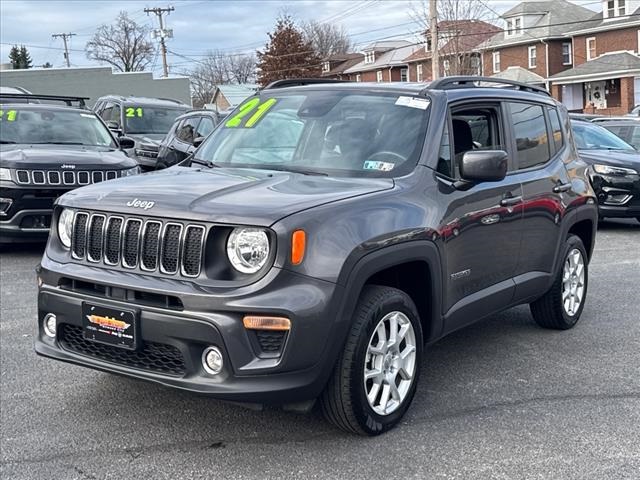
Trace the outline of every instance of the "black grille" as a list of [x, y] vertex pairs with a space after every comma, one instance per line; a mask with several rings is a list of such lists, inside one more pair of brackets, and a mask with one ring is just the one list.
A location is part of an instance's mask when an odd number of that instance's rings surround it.
[[105, 234], [104, 242], [105, 256], [106, 261], [111, 264], [117, 264], [119, 261], [120, 250], [121, 232], [123, 221], [123, 219], [119, 217], [110, 217]]
[[91, 218], [89, 228], [88, 249], [87, 251], [89, 260], [96, 261], [100, 261], [102, 256], [103, 228], [105, 220], [105, 217], [101, 215], [93, 215]]
[[163, 221], [154, 219], [126, 218], [117, 215], [111, 216], [95, 213], [77, 212], [73, 230], [72, 250], [76, 259], [85, 259], [95, 263], [102, 262], [108, 265], [120, 265], [126, 268], [162, 273], [169, 275], [180, 274], [184, 276], [197, 277], [200, 273], [203, 256], [203, 246], [207, 229], [202, 225], [185, 225], [172, 221]]
[[34, 171], [33, 174], [33, 183], [38, 184], [42, 184], [46, 183], [44, 171]]
[[88, 214], [84, 213], [78, 213], [75, 217], [74, 225], [73, 230], [72, 245], [72, 249], [73, 253], [76, 257], [80, 258], [84, 257], [86, 249], [86, 243], [87, 235], [86, 231], [88, 216]]
[[259, 344], [262, 351], [266, 353], [276, 353], [281, 352], [285, 337], [286, 332], [280, 331], [256, 330], [256, 336]]
[[60, 184], [61, 182], [61, 177], [59, 172], [55, 171], [49, 171], [48, 174], [48, 178], [49, 184]]
[[89, 181], [89, 173], [85, 171], [82, 171], [77, 173], [77, 179], [78, 183], [82, 185], [91, 183]]
[[123, 254], [123, 262], [125, 266], [132, 267], [137, 267], [139, 251], [138, 253], [139, 243], [139, 234], [142, 223], [140, 220], [130, 220], [126, 222], [123, 246], [124, 251]]
[[20, 183], [29, 183], [29, 174], [27, 171], [21, 170], [19, 171], [17, 171], [17, 178]]
[[74, 184], [75, 182], [75, 177], [74, 172], [69, 171], [65, 171], [64, 173], [63, 171], [63, 179], [65, 184]]
[[59, 340], [64, 349], [107, 362], [142, 370], [174, 376], [184, 376], [186, 370], [183, 357], [179, 349], [171, 345], [152, 342], [144, 342], [139, 349], [134, 351], [93, 342], [84, 338], [81, 326], [62, 324], [60, 329]]
[[143, 236], [142, 247], [141, 262], [144, 269], [153, 271], [157, 268], [158, 250], [160, 239], [160, 233], [161, 223], [159, 222], [151, 221], [146, 223]]
[[92, 183], [98, 183], [102, 181], [103, 179], [103, 172], [101, 171], [96, 171], [92, 172]]
[[161, 266], [165, 273], [176, 273], [178, 268], [178, 263], [179, 245], [182, 228], [182, 225], [172, 224], [167, 224], [162, 243], [162, 249]]
[[198, 276], [200, 269], [202, 250], [202, 243], [204, 231], [203, 227], [188, 226], [186, 232], [183, 250], [183, 274], [190, 276]]

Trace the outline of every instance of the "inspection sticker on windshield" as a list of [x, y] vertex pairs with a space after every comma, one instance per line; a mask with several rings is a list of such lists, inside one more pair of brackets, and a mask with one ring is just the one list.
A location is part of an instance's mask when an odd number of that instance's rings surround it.
[[375, 170], [387, 172], [393, 170], [395, 163], [388, 162], [374, 161], [365, 161], [363, 167], [364, 170]]
[[425, 110], [429, 107], [430, 101], [426, 99], [413, 97], [403, 96], [399, 96], [395, 103], [396, 105], [407, 106], [412, 108], [416, 108]]

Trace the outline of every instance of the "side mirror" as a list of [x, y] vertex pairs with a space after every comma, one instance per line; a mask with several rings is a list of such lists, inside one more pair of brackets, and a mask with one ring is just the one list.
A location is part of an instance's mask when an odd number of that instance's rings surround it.
[[135, 140], [129, 137], [123, 136], [122, 136], [118, 138], [119, 147], [122, 149], [131, 149], [135, 147]]
[[508, 167], [508, 157], [506, 152], [501, 150], [472, 150], [464, 153], [460, 167], [461, 176], [464, 180], [475, 181], [500, 181], [504, 179], [506, 175]]
[[205, 137], [201, 136], [199, 136], [193, 139], [192, 145], [197, 148], [198, 147], [200, 146], [205, 139]]

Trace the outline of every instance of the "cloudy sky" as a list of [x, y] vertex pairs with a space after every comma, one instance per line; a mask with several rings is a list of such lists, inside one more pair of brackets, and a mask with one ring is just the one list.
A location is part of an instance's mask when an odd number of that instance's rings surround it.
[[[12, 44], [23, 44], [29, 48], [35, 67], [49, 61], [56, 67], [64, 66], [62, 38], [54, 39], [50, 36], [55, 33], [71, 32], [76, 34], [70, 41], [70, 59], [73, 66], [86, 66], [91, 65], [84, 52], [84, 46], [99, 25], [112, 22], [120, 11], [125, 11], [138, 22], [157, 29], [157, 17], [144, 14], [144, 7], [165, 7], [170, 4], [176, 8], [166, 19], [169, 27], [173, 29], [174, 38], [168, 41], [168, 49], [173, 53], [167, 57], [172, 73], [181, 73], [190, 68], [209, 51], [248, 52], [263, 47], [279, 13], [286, 11], [297, 19], [323, 21], [344, 25], [356, 47], [372, 41], [387, 38], [416, 40], [417, 25], [412, 21], [411, 12], [422, 0], [292, 0], [288, 1], [222, 0], [214, 1], [186, 0], [169, 3], [148, 1], [82, 1], [78, 0], [64, 1], [37, 0], [33, 1], [0, 0], [0, 47], [1, 63], [8, 62], [8, 53]], [[487, 20], [493, 21], [502, 13], [519, 2], [506, 0], [482, 0], [486, 6]], [[599, 11], [601, 2], [592, 0], [573, 0], [589, 8]], [[154, 65], [154, 72], [161, 72], [161, 59], [157, 58]]]

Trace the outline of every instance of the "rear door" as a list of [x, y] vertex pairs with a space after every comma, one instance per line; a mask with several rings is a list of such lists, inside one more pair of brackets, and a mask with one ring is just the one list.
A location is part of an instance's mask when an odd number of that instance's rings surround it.
[[531, 289], [531, 294], [542, 291], [552, 271], [561, 238], [561, 226], [571, 194], [571, 184], [562, 156], [569, 153], [555, 106], [525, 102], [505, 102], [505, 114], [510, 118], [513, 134], [513, 144], [512, 148], [515, 153], [515, 170], [510, 176], [522, 183], [523, 189], [523, 203], [522, 244], [519, 261], [515, 271], [516, 281], [519, 285], [517, 292], [519, 299], [528, 297], [527, 291]]
[[[444, 301], [445, 329], [451, 331], [509, 304], [513, 296], [515, 285], [512, 279], [517, 265], [521, 239], [522, 209], [522, 188], [519, 177], [507, 176], [503, 181], [475, 183], [469, 189], [442, 187], [441, 203], [448, 206], [440, 226], [445, 276], [443, 280], [445, 287]], [[438, 171], [443, 183], [460, 180], [460, 163], [465, 151], [482, 149], [509, 151], [509, 139], [503, 111], [499, 102], [457, 104], [451, 108], [447, 125], [442, 139]]]

